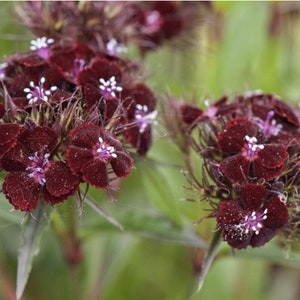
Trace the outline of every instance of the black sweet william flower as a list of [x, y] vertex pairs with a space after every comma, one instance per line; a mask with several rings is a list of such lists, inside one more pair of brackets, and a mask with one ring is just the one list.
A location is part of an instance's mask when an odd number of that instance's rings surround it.
[[130, 174], [132, 166], [132, 160], [130, 155], [125, 151], [121, 142], [109, 132], [103, 128], [91, 123], [85, 123], [72, 130], [70, 134], [70, 145], [68, 148], [66, 156], [69, 165], [75, 175], [81, 177], [86, 182], [96, 187], [103, 188], [107, 188], [111, 180], [115, 179], [117, 177], [125, 177]]
[[247, 118], [235, 118], [228, 123], [226, 128], [218, 134], [218, 145], [225, 157], [220, 163], [220, 169], [225, 176], [232, 182], [241, 183], [249, 178], [255, 178], [258, 180], [271, 180], [278, 176], [282, 170], [284, 163], [288, 156], [287, 147], [281, 144], [265, 144], [263, 135], [261, 133], [257, 125]]
[[[74, 176], [65, 161], [59, 160], [53, 160], [53, 155], [57, 146], [58, 138], [56, 134], [52, 129], [45, 126], [36, 126], [33, 128], [22, 128], [18, 135], [14, 146], [12, 147], [2, 156], [1, 163], [2, 168], [9, 173], [4, 177], [3, 192], [11, 204], [17, 209], [27, 211], [31, 211], [35, 209], [39, 201], [44, 201], [52, 205], [56, 204], [65, 200], [77, 191], [79, 183], [78, 178]], [[2, 126], [0, 130], [7, 132], [7, 129]]]
[[263, 245], [274, 237], [276, 231], [284, 226], [288, 221], [288, 211], [281, 195], [273, 194], [264, 186], [253, 184], [248, 184], [243, 186], [240, 194], [240, 198], [221, 202], [217, 212], [217, 224], [222, 230], [223, 239], [232, 247], [239, 249], [246, 248], [247, 246], [258, 247]]
[[123, 118], [123, 123], [124, 125], [120, 132], [121, 132], [125, 139], [133, 148], [137, 149], [137, 153], [141, 155], [145, 155], [151, 147], [152, 141], [152, 125], [155, 121], [157, 110], [155, 110], [156, 104], [156, 100], [151, 90], [143, 83], [140, 83], [129, 89], [124, 89], [122, 93], [123, 100], [122, 105], [124, 109], [125, 118]]

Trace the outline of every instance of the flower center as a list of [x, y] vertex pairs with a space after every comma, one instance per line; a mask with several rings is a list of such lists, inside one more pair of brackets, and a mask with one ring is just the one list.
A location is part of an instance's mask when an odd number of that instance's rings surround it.
[[259, 126], [266, 137], [267, 138], [269, 138], [271, 136], [277, 136], [281, 129], [282, 129], [282, 125], [280, 124], [276, 124], [276, 122], [274, 119], [272, 120], [273, 115], [274, 117], [274, 113], [275, 112], [271, 111], [269, 113], [268, 111], [267, 117], [265, 121], [261, 120], [257, 121], [257, 125]]
[[49, 97], [53, 91], [57, 90], [57, 87], [55, 86], [51, 86], [49, 90], [46, 90], [44, 89], [45, 77], [42, 77], [40, 80], [38, 85], [36, 86], [33, 81], [30, 81], [29, 86], [31, 87], [27, 88], [23, 88], [25, 89], [23, 91], [28, 94], [27, 95], [26, 97], [29, 101], [29, 104], [32, 104], [38, 101], [39, 100], [41, 100], [48, 103]]
[[106, 45], [106, 49], [108, 54], [113, 56], [118, 55], [122, 53], [128, 52], [127, 47], [120, 43], [119, 44], [115, 38], [112, 38]]
[[39, 38], [35, 39], [37, 40], [32, 40], [31, 43], [30, 50], [35, 51], [37, 51], [37, 54], [42, 58], [46, 60], [49, 58], [49, 47], [48, 49], [49, 44], [51, 44], [55, 41], [52, 39], [47, 39], [46, 37], [43, 37]]
[[123, 90], [122, 87], [117, 86], [116, 84], [115, 76], [113, 76], [108, 80], [106, 81], [102, 78], [99, 79], [100, 84], [99, 86], [101, 93], [104, 97], [105, 99], [109, 99], [117, 97], [115, 91], [120, 92]]
[[116, 158], [117, 156], [117, 154], [115, 152], [115, 148], [106, 144], [101, 137], [98, 138], [99, 142], [96, 149], [96, 156], [101, 159], [104, 160], [108, 160], [111, 158]]
[[31, 163], [26, 169], [29, 173], [26, 175], [30, 178], [35, 178], [38, 183], [43, 186], [45, 185], [46, 181], [45, 176], [45, 172], [49, 164], [49, 160], [48, 159], [50, 155], [51, 154], [47, 153], [42, 157], [38, 156], [38, 152], [34, 152], [36, 153], [32, 156], [28, 157], [31, 162]]
[[264, 213], [258, 213], [254, 211], [246, 215], [244, 221], [241, 225], [244, 229], [246, 235], [247, 234], [253, 232], [257, 235], [258, 235], [260, 230], [263, 226], [263, 221], [267, 219], [267, 214], [268, 210], [266, 209], [262, 212]]
[[218, 110], [219, 109], [215, 106], [211, 105], [210, 104], [209, 100], [205, 100], [205, 103], [204, 101], [206, 108], [207, 106], [207, 111], [205, 113], [206, 116], [211, 118], [215, 117]]
[[257, 154], [259, 151], [260, 150], [264, 149], [264, 145], [260, 144], [257, 144], [257, 140], [256, 137], [250, 137], [247, 135], [246, 134], [245, 139], [247, 142], [247, 143], [244, 147], [242, 151], [243, 154], [250, 160], [251, 160], [255, 159]]
[[145, 15], [145, 27], [146, 27], [148, 32], [150, 33], [157, 32], [161, 27], [162, 21], [161, 14], [157, 11], [153, 10], [155, 11], [146, 12]]
[[156, 117], [157, 113], [157, 111], [156, 110], [149, 113], [148, 112], [149, 108], [145, 105], [138, 104], [136, 105], [135, 116], [139, 128], [140, 133], [143, 133], [147, 127], [147, 126], [151, 124]]

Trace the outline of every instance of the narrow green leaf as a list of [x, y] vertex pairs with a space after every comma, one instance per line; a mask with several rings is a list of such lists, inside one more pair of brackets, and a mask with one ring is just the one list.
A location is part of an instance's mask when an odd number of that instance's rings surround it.
[[142, 173], [143, 185], [145, 189], [145, 193], [148, 197], [152, 204], [167, 216], [180, 225], [182, 222], [181, 216], [178, 210], [176, 203], [176, 198], [171, 187], [168, 179], [160, 170], [157, 166], [149, 166], [149, 165], [142, 168]]
[[[164, 216], [148, 212], [138, 211], [125, 211], [119, 214], [117, 218], [123, 226], [124, 230], [121, 234], [126, 234], [126, 233], [147, 238], [179, 244], [192, 247], [205, 248], [207, 247], [206, 243], [195, 233], [194, 228], [190, 226], [190, 223], [184, 224], [184, 226], [180, 226], [173, 221]], [[80, 236], [84, 238], [101, 233], [121, 233], [120, 230], [106, 222], [105, 219], [99, 219], [93, 225], [87, 226], [81, 230]]]
[[219, 247], [221, 243], [221, 232], [223, 232], [219, 229], [214, 234], [203, 262], [197, 289], [196, 293], [193, 296], [201, 291], [205, 278], [217, 254], [219, 250]]
[[108, 214], [98, 205], [88, 197], [86, 197], [84, 201], [85, 201], [85, 203], [91, 207], [94, 211], [100, 215], [110, 223], [115, 226], [121, 230], [123, 230], [123, 227], [118, 221]]
[[28, 219], [26, 223], [23, 224], [23, 229], [22, 234], [23, 244], [19, 250], [17, 274], [16, 295], [17, 300], [21, 299], [31, 271], [32, 267], [33, 258], [38, 252], [38, 246], [41, 235], [43, 222], [41, 222], [45, 209], [45, 205], [41, 205], [32, 213], [35, 215], [28, 215]]

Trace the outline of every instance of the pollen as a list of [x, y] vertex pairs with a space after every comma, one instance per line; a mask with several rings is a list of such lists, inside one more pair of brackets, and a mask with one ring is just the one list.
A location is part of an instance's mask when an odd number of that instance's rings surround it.
[[26, 88], [25, 87], [23, 91], [27, 94], [26, 97], [27, 100], [29, 100], [28, 104], [29, 103], [30, 105], [40, 100], [48, 103], [49, 97], [52, 93], [53, 92], [57, 90], [57, 86], [51, 86], [50, 89], [46, 90], [44, 87], [44, 84], [46, 81], [45, 77], [41, 77], [41, 78], [38, 85], [35, 85], [33, 81], [30, 81], [29, 83], [29, 87]]
[[100, 91], [103, 96], [107, 99], [116, 98], [116, 93], [114, 92], [120, 92], [124, 89], [122, 87], [118, 86], [114, 75], [108, 80], [106, 81], [105, 79], [101, 78], [99, 80], [100, 85], [99, 86]]
[[108, 145], [104, 142], [102, 137], [99, 137], [99, 142], [97, 146], [96, 153], [97, 157], [104, 160], [107, 160], [111, 158], [116, 158], [117, 156], [117, 154], [115, 152], [115, 148], [112, 146]]

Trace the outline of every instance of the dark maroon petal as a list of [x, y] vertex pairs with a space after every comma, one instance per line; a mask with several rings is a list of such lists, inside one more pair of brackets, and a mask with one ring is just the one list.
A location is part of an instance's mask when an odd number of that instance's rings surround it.
[[65, 72], [73, 72], [74, 70], [74, 63], [76, 59], [80, 59], [84, 61], [87, 66], [90, 61], [95, 55], [94, 51], [93, 51], [85, 44], [76, 44], [76, 45], [72, 47], [68, 47], [56, 48], [52, 50], [52, 55], [51, 53], [50, 61], [56, 65], [60, 68]]
[[95, 159], [95, 160], [88, 163], [82, 166], [83, 179], [88, 183], [89, 183], [94, 186], [100, 188], [105, 188], [109, 185], [109, 180], [107, 170], [106, 162], [103, 161], [99, 159]]
[[276, 232], [272, 229], [265, 227], [263, 227], [260, 231], [258, 235], [254, 234], [252, 236], [250, 241], [250, 245], [253, 247], [258, 247], [262, 246], [269, 241], [275, 236]]
[[37, 52], [29, 51], [31, 52], [22, 53], [18, 53], [14, 55], [11, 57], [12, 61], [16, 62], [27, 67], [35, 67], [41, 65], [45, 63], [44, 59], [43, 59], [35, 53]]
[[60, 196], [56, 197], [49, 193], [47, 189], [45, 188], [43, 188], [42, 193], [43, 193], [43, 197], [45, 202], [51, 205], [55, 205], [68, 199], [68, 197], [73, 195], [77, 190], [79, 188], [75, 187], [74, 188], [74, 189], [68, 193]]
[[56, 86], [59, 88], [63, 86], [66, 81], [62, 71], [53, 65], [44, 64], [37, 67], [33, 67], [25, 69], [24, 72], [17, 76], [12, 84], [9, 89], [10, 95], [14, 98], [22, 97], [26, 98], [26, 93], [24, 92], [24, 88], [28, 88], [31, 81], [33, 81], [36, 86], [42, 77], [45, 77], [45, 82], [44, 87], [47, 91], [51, 86]]
[[295, 128], [294, 126], [287, 126], [281, 130], [278, 134], [279, 135], [274, 136], [274, 135], [270, 137], [269, 141], [270, 143], [281, 144], [287, 147], [292, 147], [300, 144], [300, 135], [299, 128]]
[[279, 176], [282, 170], [282, 167], [278, 168], [269, 169], [263, 166], [259, 160], [256, 160], [252, 165], [253, 171], [252, 169], [253, 173], [252, 176], [256, 178], [257, 180], [261, 180], [262, 179], [266, 181], [272, 180]]
[[32, 154], [24, 145], [20, 143], [16, 143], [16, 145], [7, 152], [2, 158], [2, 168], [7, 171], [12, 172], [20, 172], [25, 171], [26, 167], [30, 164], [30, 160], [29, 158]]
[[23, 173], [14, 172], [7, 174], [4, 180], [3, 187], [3, 191], [9, 201], [14, 207], [15, 209], [19, 209], [25, 211], [31, 211], [35, 209], [38, 203], [40, 196], [40, 185], [32, 178], [30, 178]]
[[231, 154], [235, 154], [241, 151], [241, 150], [245, 144], [245, 136], [254, 137], [257, 135], [257, 126], [253, 122], [246, 118], [237, 118], [230, 121], [227, 125], [226, 129], [221, 132], [218, 137], [218, 143], [220, 150], [226, 153]]
[[250, 161], [244, 156], [240, 154], [241, 155], [237, 155], [225, 158], [220, 164], [220, 169], [223, 174], [231, 181], [237, 183], [244, 182], [249, 174], [250, 165]]
[[244, 210], [250, 210], [255, 211], [259, 210], [269, 192], [268, 191], [265, 186], [258, 185], [254, 184], [246, 184], [246, 185], [242, 187], [241, 194], [241, 201], [243, 205]]
[[251, 236], [250, 233], [246, 234], [244, 230], [239, 228], [239, 226], [244, 219], [243, 211], [237, 201], [223, 201], [220, 205], [217, 214], [217, 224], [222, 230], [223, 240], [227, 242], [231, 247], [239, 249], [246, 248], [249, 244]]
[[148, 112], [151, 112], [155, 110], [156, 102], [157, 102], [155, 97], [151, 90], [144, 84], [143, 83], [139, 83], [134, 86], [135, 87], [129, 88], [124, 88], [122, 91], [122, 104], [127, 113], [127, 117], [129, 120], [128, 122], [133, 121], [131, 120], [135, 119], [135, 115], [136, 105], [138, 104], [142, 105], [146, 105], [148, 109]]
[[118, 152], [115, 152], [117, 156], [116, 158], [111, 159], [111, 165], [115, 174], [120, 177], [126, 176], [130, 174], [132, 166], [132, 160], [129, 154], [124, 152], [116, 151]]
[[96, 87], [99, 87], [99, 79], [102, 78], [105, 80], [109, 80], [112, 76], [115, 76], [116, 81], [119, 85], [121, 81], [122, 77], [122, 73], [120, 68], [116, 63], [108, 61], [109, 60], [103, 59], [99, 59], [95, 60], [91, 67], [87, 68], [80, 72], [78, 79], [79, 86], [80, 85], [84, 87], [88, 83]]
[[122, 133], [125, 138], [125, 139], [132, 147], [136, 149], [138, 154], [142, 156], [146, 155], [152, 144], [152, 140], [151, 127], [149, 126], [145, 129], [143, 133], [140, 133], [140, 128], [136, 125], [130, 128]]
[[86, 105], [87, 108], [89, 109], [93, 108], [96, 104], [98, 104], [101, 98], [103, 98], [103, 97], [100, 92], [99, 88], [94, 85], [87, 83], [83, 88], [84, 97], [84, 101]]
[[74, 128], [70, 133], [70, 142], [75, 146], [79, 146], [77, 147], [92, 149], [93, 146], [99, 141], [100, 127], [91, 123], [85, 123]]
[[81, 167], [85, 164], [90, 162], [93, 161], [94, 157], [92, 150], [71, 146], [70, 146], [67, 151], [66, 157], [69, 165], [72, 171], [75, 175], [80, 176], [81, 174]]
[[19, 143], [25, 146], [28, 150], [30, 152], [33, 154], [36, 152], [41, 152], [43, 153], [50, 152], [50, 153], [56, 148], [57, 144], [57, 139], [58, 139], [57, 135], [54, 130], [46, 126], [38, 126], [28, 129], [23, 129], [19, 135], [18, 139], [18, 143]]
[[[0, 145], [3, 145], [7, 143], [15, 141], [21, 130], [21, 126], [18, 124], [8, 124], [4, 123], [6, 124], [0, 124]], [[0, 153], [1, 155], [1, 151]]]
[[268, 210], [267, 214], [267, 218], [264, 222], [265, 226], [266, 226], [275, 230], [284, 226], [288, 221], [289, 216], [287, 208], [284, 202], [277, 196], [274, 197], [270, 199], [266, 203], [263, 208]]
[[294, 125], [299, 127], [299, 118], [294, 114], [295, 109], [290, 106], [286, 103], [282, 101], [274, 99], [274, 109], [277, 114], [281, 117], [284, 118], [289, 122]]
[[4, 154], [8, 152], [9, 150], [15, 146], [18, 135], [19, 134], [21, 130], [21, 126], [17, 124], [0, 124], [0, 158], [2, 158]]
[[70, 169], [66, 163], [62, 161], [52, 161], [50, 165], [45, 172], [46, 186], [47, 191], [52, 195], [56, 197], [58, 197], [62, 195], [68, 194], [72, 191], [73, 191], [75, 186], [78, 186], [79, 182], [78, 178], [72, 174], [71, 170]]
[[229, 225], [239, 224], [241, 220], [243, 214], [243, 210], [237, 201], [231, 201], [222, 201], [218, 209], [216, 218], [218, 226], [222, 228], [226, 228], [228, 224]]
[[268, 145], [264, 145], [264, 148], [258, 152], [258, 158], [259, 159], [255, 160], [255, 164], [257, 160], [261, 163], [260, 164], [266, 168], [279, 168], [283, 166], [285, 160], [288, 156], [288, 152], [286, 150], [286, 146], [278, 144], [270, 144]]
[[182, 118], [183, 120], [186, 124], [190, 124], [197, 123], [197, 121], [203, 114], [203, 110], [202, 110], [197, 107], [187, 104], [180, 106]]

